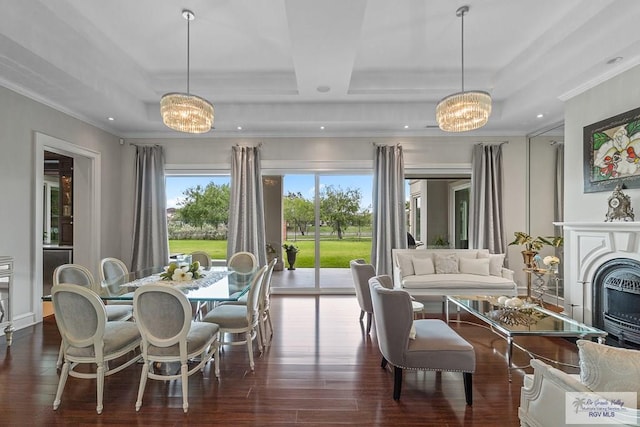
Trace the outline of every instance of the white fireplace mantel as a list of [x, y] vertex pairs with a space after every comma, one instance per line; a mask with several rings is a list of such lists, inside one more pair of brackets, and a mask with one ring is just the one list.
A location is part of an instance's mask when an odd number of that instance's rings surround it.
[[564, 280], [565, 298], [564, 303], [565, 313], [573, 313], [573, 317], [587, 324], [592, 325], [593, 292], [591, 286], [591, 281], [598, 267], [607, 261], [617, 258], [627, 258], [640, 261], [640, 222], [560, 222], [553, 224], [564, 228], [564, 253], [565, 261]]

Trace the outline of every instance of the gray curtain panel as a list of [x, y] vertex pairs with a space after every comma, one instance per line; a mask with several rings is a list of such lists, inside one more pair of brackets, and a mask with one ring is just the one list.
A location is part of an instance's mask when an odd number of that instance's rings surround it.
[[392, 274], [392, 266], [391, 249], [396, 248], [407, 248], [407, 236], [405, 214], [404, 170], [403, 151], [400, 145], [394, 146], [377, 146], [374, 163], [373, 192], [373, 219], [372, 242], [371, 262], [375, 269], [377, 275]]
[[[555, 165], [554, 194], [554, 221], [559, 222], [563, 221], [564, 215], [563, 202], [564, 204], [564, 143], [560, 142], [555, 142]], [[562, 232], [562, 227], [557, 227], [556, 231], [560, 233]]]
[[164, 165], [164, 154], [161, 146], [137, 146], [136, 151], [136, 164], [135, 173], [136, 185], [135, 192], [132, 270], [134, 271], [155, 266], [162, 266], [168, 263], [169, 257], [168, 234], [166, 212], [166, 199]]
[[[564, 142], [555, 142], [555, 168], [554, 191], [554, 222], [562, 222], [564, 219]], [[555, 255], [561, 260], [558, 271], [558, 277], [563, 277], [564, 267], [564, 262], [561, 261], [564, 259], [564, 246], [555, 248]], [[554, 235], [559, 236], [563, 236], [563, 230], [562, 226], [554, 226]], [[557, 282], [559, 295], [563, 295], [563, 290], [562, 281]]]
[[470, 205], [471, 214], [470, 223], [470, 248], [487, 249], [492, 253], [505, 253], [506, 247], [504, 232], [503, 194], [503, 167], [502, 144], [487, 145], [483, 144], [476, 144], [473, 148]]
[[264, 209], [259, 147], [248, 147], [234, 146], [232, 150], [231, 169], [231, 178], [230, 213], [228, 235], [227, 260], [234, 253], [242, 251], [251, 252], [257, 257], [259, 267], [267, 264], [266, 251]]

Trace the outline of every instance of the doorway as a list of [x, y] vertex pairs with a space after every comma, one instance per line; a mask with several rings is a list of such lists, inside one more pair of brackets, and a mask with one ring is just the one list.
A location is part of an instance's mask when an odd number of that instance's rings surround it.
[[[42, 295], [50, 295], [53, 282], [53, 272], [57, 266], [73, 262], [73, 174], [74, 158], [49, 151], [44, 151], [43, 219], [43, 284]], [[48, 312], [43, 311], [43, 316], [48, 316]]]
[[[73, 241], [74, 257], [73, 261], [87, 267], [97, 278], [100, 250], [100, 234], [101, 214], [100, 210], [101, 190], [101, 154], [97, 152], [48, 135], [36, 132], [34, 141], [35, 147], [34, 154], [34, 212], [44, 213], [44, 175], [45, 151], [73, 158], [73, 181], [72, 194], [73, 206], [70, 212], [73, 216], [73, 224], [74, 234]], [[34, 318], [36, 322], [42, 321], [44, 308], [41, 299], [43, 292], [43, 256], [44, 242], [42, 230], [44, 230], [43, 214], [34, 215], [33, 230], [41, 230], [34, 234], [32, 261], [32, 304]]]
[[[295, 269], [289, 270], [286, 265], [283, 271], [274, 272], [272, 287], [280, 293], [353, 293], [353, 281], [348, 262], [355, 258], [362, 258], [369, 262], [371, 254], [371, 212], [372, 178], [371, 174], [351, 175], [336, 173], [319, 172], [311, 174], [285, 174], [283, 180], [283, 209], [282, 242], [297, 247]], [[287, 257], [283, 252], [283, 261]]]

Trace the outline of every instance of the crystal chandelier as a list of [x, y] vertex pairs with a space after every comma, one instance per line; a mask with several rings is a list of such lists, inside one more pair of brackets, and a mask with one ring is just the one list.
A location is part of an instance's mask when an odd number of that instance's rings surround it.
[[436, 119], [441, 130], [451, 132], [462, 132], [480, 128], [486, 124], [491, 113], [492, 101], [490, 94], [483, 91], [464, 91], [464, 16], [469, 10], [469, 6], [465, 5], [457, 9], [456, 16], [461, 17], [462, 39], [461, 37], [462, 57], [462, 91], [455, 93], [444, 98], [439, 102], [436, 108]]
[[170, 128], [181, 132], [192, 133], [204, 133], [210, 131], [213, 125], [214, 115], [214, 108], [212, 104], [205, 99], [189, 93], [189, 60], [190, 30], [189, 25], [190, 21], [195, 19], [194, 13], [186, 9], [182, 11], [182, 15], [187, 21], [187, 93], [173, 92], [163, 95], [160, 104], [163, 123]]

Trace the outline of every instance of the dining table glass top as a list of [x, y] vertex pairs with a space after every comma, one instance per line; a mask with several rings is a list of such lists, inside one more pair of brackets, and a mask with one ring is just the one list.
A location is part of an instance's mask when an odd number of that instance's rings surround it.
[[237, 300], [248, 291], [252, 279], [255, 271], [249, 273], [236, 271], [229, 267], [213, 267], [201, 269], [201, 278], [181, 281], [165, 280], [159, 275], [164, 271], [164, 267], [155, 267], [129, 273], [123, 276], [107, 279], [100, 283], [100, 297], [105, 300], [118, 300], [122, 301], [133, 300], [133, 296], [136, 289], [151, 283], [166, 283], [183, 291], [190, 301], [233, 301]]

